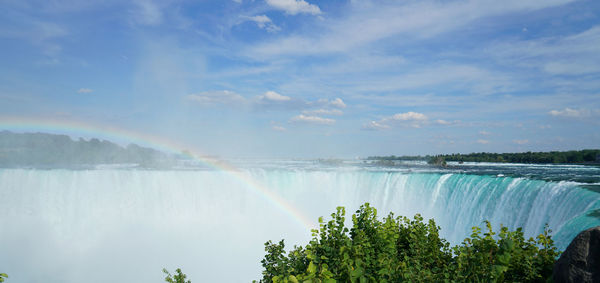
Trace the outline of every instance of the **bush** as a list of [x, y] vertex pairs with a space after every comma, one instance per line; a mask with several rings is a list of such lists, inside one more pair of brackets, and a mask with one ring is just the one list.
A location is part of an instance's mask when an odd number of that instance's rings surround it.
[[163, 268], [163, 274], [164, 272], [167, 276], [165, 277], [165, 281], [169, 283], [191, 283], [191, 281], [190, 280], [186, 281], [185, 280], [187, 276], [183, 273], [182, 272], [180, 268], [176, 269], [175, 275], [171, 275], [167, 270], [168, 269]]
[[551, 278], [553, 265], [558, 254], [550, 235], [550, 231], [546, 225], [543, 233], [536, 238], [525, 240], [521, 228], [511, 232], [503, 226], [498, 234], [492, 231], [491, 224], [486, 221], [486, 232], [482, 234], [482, 229], [474, 227], [470, 238], [465, 239], [461, 244], [451, 248], [447, 241], [439, 237], [440, 227], [432, 220], [426, 221], [418, 214], [412, 219], [405, 217], [396, 217], [391, 213], [380, 221], [377, 217], [377, 210], [366, 203], [352, 216], [353, 227], [349, 230], [345, 225], [345, 209], [341, 206], [331, 215], [332, 219], [325, 223], [321, 217], [319, 221], [319, 229], [312, 230], [313, 239], [304, 247], [294, 247], [286, 256], [284, 240], [277, 243], [269, 241], [265, 244], [266, 257], [261, 261], [263, 268], [263, 277], [259, 282], [398, 282], [402, 281], [417, 282], [545, 282]]

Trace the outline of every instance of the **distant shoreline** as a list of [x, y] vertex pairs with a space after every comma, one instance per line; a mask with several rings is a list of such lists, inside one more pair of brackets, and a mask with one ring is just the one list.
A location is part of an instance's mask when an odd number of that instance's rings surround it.
[[371, 156], [365, 159], [370, 160], [401, 161], [402, 160], [422, 160], [431, 162], [435, 160], [437, 164], [441, 161], [466, 162], [481, 162], [509, 164], [511, 163], [534, 164], [554, 164], [558, 165], [562, 164], [577, 165], [600, 166], [600, 149], [586, 149], [584, 150], [537, 152], [507, 153], [487, 153], [487, 152], [463, 154], [449, 154], [418, 156]]

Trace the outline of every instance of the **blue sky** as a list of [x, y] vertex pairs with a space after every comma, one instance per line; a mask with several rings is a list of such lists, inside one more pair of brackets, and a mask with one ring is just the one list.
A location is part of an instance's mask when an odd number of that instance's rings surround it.
[[600, 137], [600, 1], [541, 0], [469, 1], [340, 1], [336, 0], [110, 1], [10, 1], [3, 1], [0, 19], [0, 116], [10, 116], [60, 119], [113, 126], [168, 138], [192, 145], [206, 154], [235, 157], [353, 157], [369, 155], [536, 151], [599, 148]]

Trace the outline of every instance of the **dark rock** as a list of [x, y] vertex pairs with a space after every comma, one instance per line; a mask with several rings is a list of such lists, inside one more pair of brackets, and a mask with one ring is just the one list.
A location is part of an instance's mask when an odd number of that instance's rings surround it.
[[553, 273], [553, 278], [555, 282], [600, 282], [600, 226], [583, 231], [577, 235], [564, 252], [554, 266]]

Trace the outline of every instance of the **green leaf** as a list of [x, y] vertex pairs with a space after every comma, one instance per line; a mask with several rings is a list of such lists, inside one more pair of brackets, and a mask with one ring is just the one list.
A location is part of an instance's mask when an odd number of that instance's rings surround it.
[[310, 262], [308, 268], [307, 267], [307, 272], [310, 274], [315, 274], [317, 271], [317, 267], [312, 263], [314, 262]]

